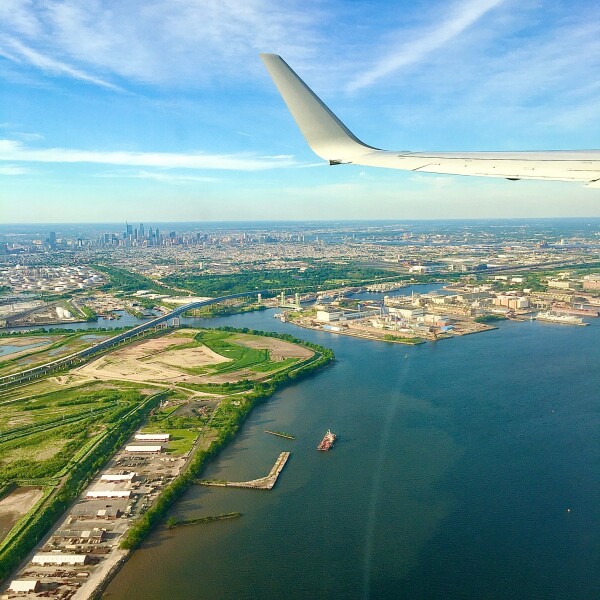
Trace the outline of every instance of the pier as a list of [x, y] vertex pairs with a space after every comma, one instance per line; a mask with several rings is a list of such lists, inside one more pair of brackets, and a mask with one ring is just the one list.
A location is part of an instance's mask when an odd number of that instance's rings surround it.
[[208, 486], [227, 487], [258, 489], [264, 489], [269, 490], [273, 488], [291, 453], [289, 452], [282, 452], [279, 456], [269, 474], [265, 477], [243, 482], [234, 482], [210, 480], [195, 480], [196, 484]]
[[296, 437], [288, 433], [276, 431], [268, 430], [264, 430], [265, 432], [266, 433], [287, 439], [294, 440]]

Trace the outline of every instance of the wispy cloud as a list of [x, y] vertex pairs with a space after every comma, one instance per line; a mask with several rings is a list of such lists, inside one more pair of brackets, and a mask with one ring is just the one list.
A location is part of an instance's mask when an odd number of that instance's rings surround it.
[[48, 148], [40, 149], [28, 147], [18, 141], [5, 139], [0, 141], [0, 161], [50, 163], [68, 164], [85, 163], [175, 169], [250, 171], [256, 171], [299, 166], [291, 156], [258, 156], [234, 154], [182, 153], [114, 151], [100, 151], [59, 148]]
[[18, 40], [4, 35], [0, 40], [0, 54], [14, 62], [25, 62], [47, 73], [66, 76], [95, 85], [110, 89], [116, 91], [124, 91], [122, 88], [98, 77], [91, 75], [60, 61], [47, 56], [25, 45]]
[[222, 82], [224, 74], [239, 80], [259, 71], [258, 52], [274, 50], [299, 60], [306, 56], [318, 53], [320, 36], [318, 25], [321, 11], [317, 0], [290, 0], [280, 5], [267, 0], [132, 0], [126, 2], [63, 0], [52, 2], [32, 2], [25, 0], [1, 0], [0, 5], [0, 35], [5, 36], [0, 50], [8, 60], [25, 62], [47, 73], [55, 73], [112, 89], [117, 87], [111, 80], [117, 78], [154, 85], [174, 85], [195, 88], [209, 83]]
[[141, 170], [143, 171], [132, 172], [106, 173], [95, 175], [101, 178], [115, 178], [119, 179], [123, 178], [144, 179], [148, 179], [159, 182], [169, 184], [205, 183], [212, 183], [220, 181], [219, 178], [207, 176], [198, 176], [194, 175], [169, 173], [161, 171], [151, 171]]
[[394, 45], [392, 52], [386, 47], [383, 54], [372, 67], [352, 80], [347, 87], [348, 91], [353, 92], [371, 85], [382, 78], [404, 67], [417, 63], [430, 53], [439, 49], [450, 42], [471, 26], [490, 10], [503, 3], [505, 0], [470, 0], [454, 5], [449, 16], [435, 27], [412, 32], [411, 39]]

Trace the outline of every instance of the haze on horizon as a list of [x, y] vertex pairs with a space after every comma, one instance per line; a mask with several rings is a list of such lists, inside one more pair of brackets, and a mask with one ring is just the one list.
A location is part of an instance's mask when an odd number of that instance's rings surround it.
[[4, 0], [0, 6], [0, 88], [4, 101], [0, 107], [0, 219], [1, 223], [46, 222], [119, 222], [136, 215], [147, 221], [475, 218], [600, 216], [600, 191], [575, 184], [528, 181], [513, 182], [385, 171], [361, 167], [331, 168], [318, 161], [306, 145], [259, 61], [259, 51], [282, 54], [358, 136], [382, 147], [404, 147], [411, 150], [478, 150], [591, 149], [600, 147], [600, 87], [596, 77], [600, 64], [600, 7], [579, 0], [546, 5], [526, 0], [454, 0], [450, 2], [291, 2], [275, 7], [264, 0], [233, 1], [189, 0], [185, 3], [152, 0], [113, 5], [104, 0], [88, 5], [72, 0]]

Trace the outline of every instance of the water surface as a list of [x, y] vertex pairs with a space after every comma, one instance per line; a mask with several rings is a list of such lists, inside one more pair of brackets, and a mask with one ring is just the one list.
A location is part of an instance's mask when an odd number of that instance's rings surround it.
[[[600, 492], [599, 392], [600, 322], [585, 328], [534, 322], [503, 322], [496, 331], [412, 347], [364, 340], [296, 328], [272, 318], [272, 310], [204, 322], [284, 331], [333, 348], [337, 359], [333, 366], [279, 393], [252, 413], [239, 435], [206, 469], [203, 476], [244, 481], [267, 473], [281, 450], [293, 452], [277, 486], [271, 492], [193, 487], [172, 510], [177, 519], [240, 511], [243, 518], [169, 531], [158, 529], [120, 572], [103, 596], [112, 600], [288, 598], [413, 598], [591, 598], [600, 596]], [[332, 452], [320, 453], [314, 449], [329, 426], [340, 438]], [[264, 429], [284, 430], [298, 436], [294, 442], [265, 434]]]

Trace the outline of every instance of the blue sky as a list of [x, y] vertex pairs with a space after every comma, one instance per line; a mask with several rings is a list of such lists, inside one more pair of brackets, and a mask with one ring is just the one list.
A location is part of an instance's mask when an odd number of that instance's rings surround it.
[[376, 147], [402, 150], [485, 150], [598, 149], [600, 145], [600, 4], [590, 1], [497, 0], [385, 1], [150, 0], [119, 2], [108, 0], [1, 0], [0, 13], [0, 222], [73, 222], [280, 219], [371, 219], [561, 216], [600, 216], [600, 191], [573, 184], [438, 176], [353, 166], [329, 168], [310, 152], [259, 60], [258, 52], [276, 52], [284, 58], [359, 138]]

